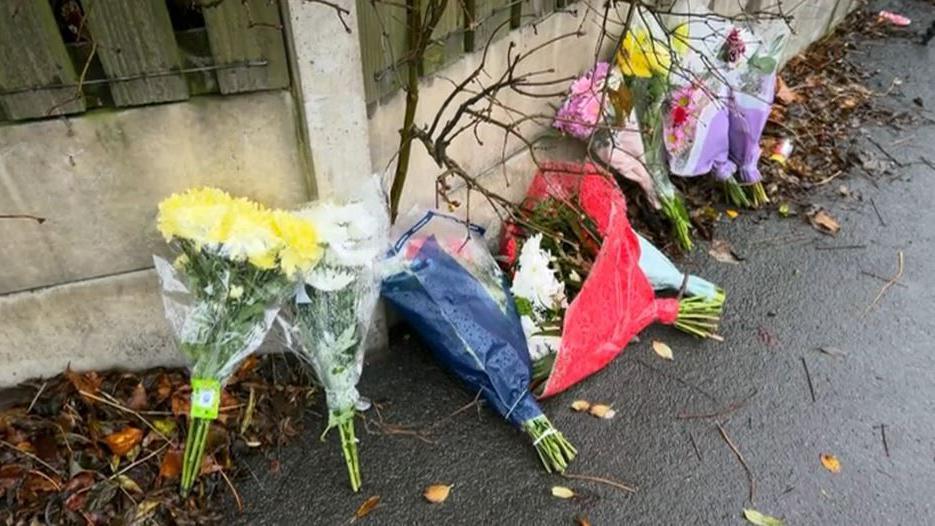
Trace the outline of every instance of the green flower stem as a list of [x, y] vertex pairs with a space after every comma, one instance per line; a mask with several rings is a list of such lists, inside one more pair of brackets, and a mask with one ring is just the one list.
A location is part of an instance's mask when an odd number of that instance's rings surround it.
[[354, 417], [343, 419], [337, 426], [339, 431], [343, 453], [348, 470], [349, 479], [351, 487], [354, 492], [358, 492], [362, 485], [360, 470], [356, 436], [354, 429]]
[[769, 203], [770, 201], [763, 185], [762, 182], [758, 182], [751, 185], [753, 196], [753, 207], [759, 207]]
[[716, 297], [711, 299], [698, 296], [690, 297], [683, 297], [679, 302], [679, 310], [674, 326], [685, 332], [701, 338], [709, 338], [716, 334], [722, 313], [725, 296], [723, 291], [718, 291]]
[[674, 194], [670, 197], [660, 195], [661, 208], [664, 215], [669, 219], [673, 226], [673, 232], [681, 248], [686, 251], [692, 250], [693, 244], [690, 231], [691, 225], [687, 210], [680, 195]]
[[191, 418], [183, 456], [181, 482], [181, 491], [182, 497], [187, 497], [200, 471], [204, 456], [207, 439], [212, 421], [207, 419], [197, 418]]
[[753, 204], [747, 195], [743, 187], [738, 184], [735, 180], [730, 179], [724, 182], [724, 187], [728, 202], [734, 206], [748, 208], [752, 207]]
[[552, 424], [544, 414], [523, 423], [523, 429], [533, 440], [537, 452], [541, 461], [547, 472], [556, 472], [563, 473], [578, 452], [574, 447]]

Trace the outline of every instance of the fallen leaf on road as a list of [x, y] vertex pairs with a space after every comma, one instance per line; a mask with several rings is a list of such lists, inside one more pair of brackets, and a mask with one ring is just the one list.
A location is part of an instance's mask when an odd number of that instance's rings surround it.
[[829, 471], [833, 473], [839, 473], [841, 469], [840, 461], [834, 455], [828, 454], [820, 454], [820, 460], [823, 466]]
[[595, 404], [590, 407], [589, 412], [592, 416], [599, 418], [606, 419], [613, 419], [616, 413], [610, 406], [603, 404]]
[[763, 514], [755, 510], [746, 508], [743, 510], [744, 518], [749, 522], [757, 526], [783, 526], [783, 521], [774, 517]]
[[785, 202], [784, 202], [780, 204], [778, 208], [778, 212], [781, 217], [787, 217], [789, 216], [791, 212], [789, 203]]
[[785, 105], [788, 105], [799, 101], [800, 99], [798, 94], [789, 87], [781, 77], [777, 77], [776, 90], [775, 97]]
[[576, 518], [576, 522], [578, 526], [591, 526], [590, 522], [586, 516], [581, 516]]
[[355, 513], [355, 519], [360, 519], [365, 517], [373, 511], [378, 505], [380, 501], [381, 497], [377, 495], [370, 497], [362, 503]]
[[711, 256], [716, 260], [723, 263], [735, 264], [739, 264], [740, 260], [737, 256], [729, 242], [721, 240], [714, 240], [709, 248], [708, 253]]
[[660, 341], [654, 340], [652, 343], [652, 347], [656, 354], [665, 359], [669, 360], [673, 360], [674, 358], [672, 349], [666, 344]]
[[840, 231], [840, 225], [836, 219], [832, 215], [822, 208], [819, 208], [818, 210], [809, 216], [810, 222], [814, 228], [823, 233], [834, 236]]
[[119, 431], [104, 437], [104, 441], [112, 452], [117, 456], [124, 456], [131, 450], [140, 443], [143, 437], [143, 431], [137, 428], [131, 427], [127, 427]]
[[730, 219], [734, 219], [739, 216], [739, 212], [733, 209], [726, 209], [725, 213]]
[[119, 486], [130, 493], [138, 494], [142, 494], [144, 492], [140, 487], [136, 482], [136, 481], [126, 475], [119, 475], [116, 480]]
[[552, 496], [563, 499], [570, 499], [575, 497], [575, 493], [572, 489], [562, 486], [553, 486], [551, 489]]
[[572, 402], [571, 407], [574, 411], [579, 412], [588, 410], [592, 406], [589, 402], [585, 400], [576, 400]]
[[423, 495], [426, 500], [432, 503], [442, 503], [448, 498], [452, 485], [435, 484], [437, 485], [431, 485], [425, 488]]

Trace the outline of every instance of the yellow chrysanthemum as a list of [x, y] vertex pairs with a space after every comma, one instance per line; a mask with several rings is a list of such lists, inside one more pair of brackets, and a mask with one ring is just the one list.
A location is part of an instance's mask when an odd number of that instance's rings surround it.
[[268, 209], [247, 199], [239, 198], [233, 200], [223, 221], [220, 228], [215, 231], [211, 241], [221, 243], [221, 252], [230, 259], [241, 261], [245, 260], [262, 269], [270, 269], [276, 266], [276, 256], [282, 243], [273, 225], [273, 215]]
[[[654, 75], [663, 76], [667, 74], [671, 65], [670, 49], [665, 42], [653, 39], [647, 30], [641, 28], [628, 31], [616, 56], [617, 63], [624, 75], [636, 77], [648, 78]], [[676, 28], [672, 40], [672, 50], [678, 53], [684, 52], [687, 48], [688, 26], [684, 24]]]
[[218, 229], [227, 215], [233, 199], [229, 194], [218, 189], [206, 188], [191, 189], [179, 194], [174, 194], [162, 201], [158, 207], [157, 228], [168, 242], [176, 238], [187, 239], [199, 245], [207, 244], [215, 237]]
[[273, 215], [273, 222], [277, 233], [283, 243], [279, 253], [280, 266], [284, 274], [288, 277], [293, 277], [298, 273], [304, 274], [313, 269], [322, 256], [323, 250], [319, 243], [319, 237], [314, 224], [310, 221], [285, 211], [275, 211]]

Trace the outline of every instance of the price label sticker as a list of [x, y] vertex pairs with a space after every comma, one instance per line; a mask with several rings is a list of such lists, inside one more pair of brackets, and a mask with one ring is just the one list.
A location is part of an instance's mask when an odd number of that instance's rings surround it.
[[191, 417], [212, 420], [218, 418], [221, 395], [221, 388], [219, 380], [199, 378], [193, 378], [191, 382], [192, 387], [191, 412]]

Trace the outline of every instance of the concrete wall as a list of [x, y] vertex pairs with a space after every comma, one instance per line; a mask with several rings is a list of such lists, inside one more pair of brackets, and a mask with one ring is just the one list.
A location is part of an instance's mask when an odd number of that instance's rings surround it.
[[69, 364], [83, 368], [121, 365], [137, 367], [177, 361], [162, 314], [155, 278], [150, 271], [152, 254], [166, 251], [154, 225], [156, 205], [165, 195], [197, 185], [214, 185], [274, 206], [290, 206], [309, 199], [308, 173], [299, 155], [296, 106], [289, 92], [281, 91], [226, 97], [201, 97], [182, 103], [91, 113], [68, 119], [43, 120], [0, 127], [0, 214], [30, 213], [48, 219], [41, 225], [25, 220], [0, 220], [0, 386], [32, 376], [54, 374]]
[[[583, 33], [545, 48], [525, 63], [524, 71], [555, 70], [541, 79], [559, 78], [579, 74], [594, 64], [596, 56], [610, 58], [619, 34], [628, 6], [621, 2], [611, 14], [607, 29], [610, 35], [601, 41], [601, 50], [597, 52], [601, 31], [602, 3], [583, 0], [569, 6], [565, 12], [554, 13], [537, 23], [510, 32], [508, 36], [492, 44], [488, 53], [485, 79], [496, 78], [505, 68], [508, 49], [511, 43], [517, 45], [512, 51], [514, 56], [558, 36], [581, 29]], [[448, 153], [471, 172], [480, 175], [487, 186], [512, 199], [521, 198], [535, 170], [528, 148], [515, 137], [509, 137], [504, 144], [504, 132], [491, 124], [477, 127], [482, 146], [471, 132], [464, 134], [448, 148]], [[849, 12], [855, 0], [811, 0], [794, 2], [783, 0], [789, 14], [795, 17], [792, 26], [795, 31], [785, 51], [786, 58], [793, 56], [823, 35]], [[369, 108], [371, 155], [375, 171], [391, 168], [399, 145], [398, 131], [403, 121], [406, 94], [399, 92]], [[420, 126], [430, 123], [439, 107], [452, 90], [452, 81], [459, 82], [481, 63], [481, 52], [471, 54], [422, 81], [420, 88], [420, 104], [415, 123]], [[433, 206], [435, 202], [435, 178], [441, 171], [419, 144], [414, 149], [400, 212], [404, 213], [412, 206]], [[698, 5], [726, 15], [735, 15], [743, 11], [774, 10], [776, 2], [764, 0], [681, 0], [691, 9]], [[505, 105], [526, 114], [552, 115], [561, 99], [531, 98], [517, 93], [503, 92], [499, 100]], [[547, 141], [535, 154], [538, 159], [558, 158], [581, 159], [584, 151], [572, 141]], [[470, 219], [496, 231], [500, 222], [489, 205], [475, 193], [471, 203]], [[545, 132], [549, 122], [548, 118], [526, 124], [523, 133], [527, 138]], [[508, 122], [506, 112], [500, 111], [497, 115]], [[463, 207], [458, 213], [466, 216], [467, 212]]]
[[[305, 201], [315, 190], [338, 197], [354, 189], [370, 171], [389, 167], [396, 150], [404, 106], [403, 94], [397, 94], [370, 108], [365, 123], [356, 33], [347, 34], [328, 6], [296, 0], [286, 0], [284, 6], [297, 104], [289, 92], [271, 92], [229, 97], [202, 97], [188, 102], [117, 111], [100, 111], [73, 118], [0, 126], [0, 213], [29, 213], [48, 218], [42, 226], [26, 220], [0, 220], [0, 386], [59, 372], [69, 363], [77, 370], [118, 366], [134, 368], [180, 363], [165, 324], [150, 256], [165, 250], [153, 226], [156, 203], [167, 194], [199, 184], [215, 185], [278, 207]], [[556, 36], [582, 29], [585, 33], [545, 49], [525, 65], [525, 71], [554, 68], [554, 76], [576, 75], [593, 63], [596, 55], [608, 57], [617, 37], [607, 38], [598, 53], [599, 5], [580, 2], [538, 23], [516, 30], [492, 46], [486, 69], [489, 77], [503, 70], [510, 41], [520, 53]], [[532, 159], [522, 144], [491, 127], [479, 127], [482, 146], [468, 133], [449, 148], [452, 155], [504, 196], [520, 198], [533, 172]], [[821, 35], [847, 12], [851, 0], [815, 0], [798, 3], [791, 55]], [[481, 58], [475, 52], [421, 82], [422, 105], [416, 123], [427, 123], [451, 88], [450, 79], [463, 79]], [[417, 144], [412, 159], [403, 207], [434, 204], [434, 180], [439, 170]], [[513, 94], [500, 100], [526, 113], [553, 114], [552, 101]], [[537, 154], [538, 158], [581, 158], [581, 146], [567, 141], [548, 141]], [[495, 228], [498, 221], [477, 195], [471, 200], [471, 219]], [[736, 11], [737, 0], [703, 2], [722, 12]], [[355, 1], [341, 0], [354, 29]], [[543, 130], [545, 122], [527, 125], [524, 134], [531, 136]], [[310, 181], [310, 164], [323, 175]], [[617, 22], [625, 14], [626, 4], [618, 4]], [[464, 203], [463, 188], [452, 193]], [[356, 154], [370, 150], [370, 158]]]

